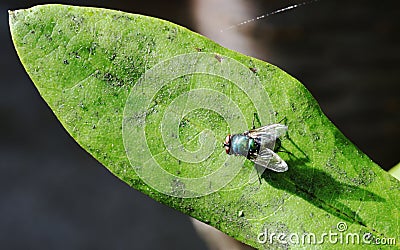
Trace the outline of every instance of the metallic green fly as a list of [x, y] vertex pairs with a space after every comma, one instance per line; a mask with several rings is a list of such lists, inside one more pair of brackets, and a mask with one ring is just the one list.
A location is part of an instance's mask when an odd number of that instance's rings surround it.
[[224, 143], [224, 147], [227, 154], [239, 156], [244, 156], [251, 161], [265, 169], [269, 169], [278, 172], [284, 172], [288, 170], [288, 166], [285, 161], [280, 158], [274, 151], [276, 141], [288, 131], [288, 127], [279, 123], [260, 127], [261, 128], [254, 128], [250, 130], [240, 134], [227, 135]]

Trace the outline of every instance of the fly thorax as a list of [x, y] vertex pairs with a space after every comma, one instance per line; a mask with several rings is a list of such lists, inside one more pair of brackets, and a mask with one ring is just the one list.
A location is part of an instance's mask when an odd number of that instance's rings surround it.
[[248, 136], [237, 134], [239, 135], [233, 135], [231, 138], [231, 146], [230, 154], [241, 155], [247, 157], [248, 155], [251, 144], [254, 144], [254, 140], [248, 137]]

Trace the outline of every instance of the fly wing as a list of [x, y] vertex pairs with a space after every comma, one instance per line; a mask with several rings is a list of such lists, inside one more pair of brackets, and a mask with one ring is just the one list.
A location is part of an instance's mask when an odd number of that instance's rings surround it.
[[272, 124], [270, 125], [264, 126], [259, 128], [253, 129], [249, 131], [244, 133], [246, 135], [253, 138], [259, 142], [260, 144], [260, 152], [267, 148], [273, 150], [274, 148], [276, 139], [280, 137], [286, 133], [288, 129], [288, 127], [284, 125], [280, 124]]
[[284, 172], [288, 170], [288, 166], [285, 161], [284, 161], [274, 152], [270, 149], [269, 148], [265, 148], [265, 149], [260, 151], [256, 156], [254, 159], [250, 159], [257, 165], [259, 165], [265, 168], [265, 169], [269, 169], [278, 172]]
[[262, 175], [266, 169], [266, 168], [260, 165], [256, 164], [254, 164], [254, 166], [253, 170], [250, 174], [249, 181], [249, 183], [253, 183], [258, 180], [259, 180]]
[[287, 132], [288, 128], [287, 126], [280, 124], [270, 124], [272, 125], [268, 125], [253, 129], [247, 132], [244, 134], [249, 133], [247, 134], [251, 137], [259, 137], [265, 135], [273, 135], [277, 138], [283, 135]]

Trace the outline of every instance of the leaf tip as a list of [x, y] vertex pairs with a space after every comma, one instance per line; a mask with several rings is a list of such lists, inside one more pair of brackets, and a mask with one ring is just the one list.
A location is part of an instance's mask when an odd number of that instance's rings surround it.
[[17, 21], [18, 21], [18, 17], [20, 13], [24, 11], [24, 9], [19, 9], [21, 10], [8, 10], [9, 22], [10, 29], [12, 30], [12, 28]]

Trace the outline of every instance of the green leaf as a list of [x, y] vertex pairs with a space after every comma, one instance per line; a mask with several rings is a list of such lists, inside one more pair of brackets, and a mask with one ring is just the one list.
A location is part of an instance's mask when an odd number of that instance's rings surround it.
[[[273, 65], [224, 48], [206, 38], [174, 24], [154, 18], [109, 10], [58, 5], [45, 5], [10, 12], [10, 24], [13, 41], [21, 61], [40, 93], [68, 132], [81, 146], [124, 182], [152, 198], [215, 227], [241, 241], [258, 248], [300, 248], [309, 246], [314, 233], [318, 242], [324, 241], [324, 249], [334, 248], [341, 243], [357, 249], [360, 244], [346, 244], [348, 234], [357, 234], [363, 247], [374, 247], [371, 240], [395, 238], [398, 248], [400, 235], [399, 218], [400, 182], [381, 169], [350, 142], [325, 116], [312, 96], [301, 83]], [[222, 142], [228, 133], [240, 133], [252, 127], [253, 113], [257, 114], [256, 125], [261, 126], [281, 120], [289, 127], [288, 135], [281, 139], [282, 146], [287, 152], [278, 153], [289, 165], [289, 171], [282, 173], [265, 171], [259, 180], [254, 181], [254, 164], [244, 158], [226, 155], [222, 147]]]

